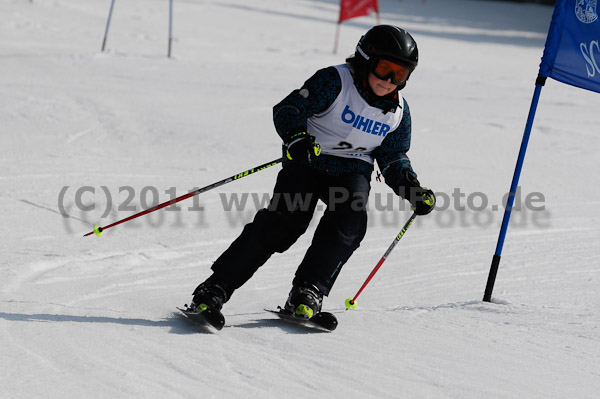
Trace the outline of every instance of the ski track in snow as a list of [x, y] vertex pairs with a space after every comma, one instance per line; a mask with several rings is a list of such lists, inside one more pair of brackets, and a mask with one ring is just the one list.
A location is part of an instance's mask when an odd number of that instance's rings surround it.
[[[295, 269], [310, 241], [317, 220], [286, 254], [276, 254], [224, 307], [227, 324], [218, 334], [208, 334], [181, 316], [174, 308], [190, 301], [193, 288], [210, 274], [210, 266], [255, 212], [253, 201], [242, 211], [224, 209], [233, 194], [245, 193], [270, 194], [278, 166], [182, 203], [180, 212], [160, 212], [104, 232], [103, 237], [82, 237], [96, 222], [104, 225], [132, 214], [119, 208], [127, 204], [139, 210], [152, 199], [154, 186], [160, 202], [170, 199], [167, 189], [182, 194], [280, 156], [280, 144], [272, 126], [271, 107], [319, 68], [340, 63], [375, 20], [371, 15], [342, 24], [338, 55], [331, 53], [338, 4], [331, 1], [175, 1], [173, 58], [166, 59], [168, 3], [160, 0], [117, 2], [105, 52], [99, 52], [110, 2], [97, 0], [0, 0], [0, 86], [7, 95], [0, 97], [0, 187], [0, 260], [0, 396], [14, 398], [200, 398], [318, 396], [341, 398], [595, 398], [600, 390], [599, 235], [596, 179], [600, 96], [551, 81], [544, 88], [521, 180], [523, 193], [543, 192], [545, 212], [524, 211], [513, 214], [492, 303], [481, 300], [503, 213], [489, 210], [501, 201], [510, 181], [553, 8], [531, 4], [461, 0], [380, 0], [382, 22], [406, 27], [418, 41], [422, 60], [404, 92], [413, 115], [413, 140], [410, 156], [423, 184], [450, 196], [447, 210], [417, 220], [358, 299], [358, 309], [346, 312], [343, 301], [353, 296], [401, 228], [409, 213], [371, 209], [368, 235], [342, 272], [324, 307], [340, 319], [334, 333], [317, 332], [285, 323], [262, 310], [284, 304]], [[456, 211], [451, 195], [454, 189], [486, 194], [490, 209]], [[373, 180], [371, 192], [386, 195], [391, 190]], [[85, 186], [96, 191], [84, 191], [78, 206], [75, 192]]]

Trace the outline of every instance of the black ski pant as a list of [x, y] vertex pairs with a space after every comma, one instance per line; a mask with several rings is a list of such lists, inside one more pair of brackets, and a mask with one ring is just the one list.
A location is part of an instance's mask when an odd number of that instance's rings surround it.
[[323, 201], [326, 206], [324, 213], [318, 224], [312, 242], [295, 274], [294, 283], [306, 282], [319, 288], [324, 295], [328, 295], [342, 267], [358, 247], [366, 232], [367, 220], [367, 202], [370, 189], [369, 179], [363, 175], [331, 176], [306, 166], [290, 163], [284, 165], [278, 175], [272, 198], [268, 207], [257, 212], [253, 221], [245, 226], [241, 234], [213, 264], [212, 269], [214, 273], [209, 279], [223, 286], [230, 296], [234, 290], [240, 287], [276, 252], [281, 253], [285, 251], [307, 230], [319, 200]]

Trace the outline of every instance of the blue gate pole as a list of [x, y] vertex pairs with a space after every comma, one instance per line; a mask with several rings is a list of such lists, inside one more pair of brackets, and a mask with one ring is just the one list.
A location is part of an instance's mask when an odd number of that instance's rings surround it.
[[112, 0], [110, 8], [104, 35], [101, 51], [104, 52], [107, 38], [108, 33], [112, 16], [115, 0]]
[[524, 133], [522, 140], [517, 162], [514, 173], [502, 223], [495, 253], [493, 257], [484, 295], [483, 301], [487, 302], [491, 302], [491, 297], [497, 274], [501, 257], [502, 250], [508, 226], [522, 168], [526, 151], [530, 136], [536, 111], [542, 88], [546, 82], [546, 77], [538, 76], [534, 92]]
[[173, 0], [168, 0], [170, 1], [169, 8], [169, 29], [168, 48], [168, 55], [169, 59], [171, 57], [172, 39], [172, 30], [173, 10]]

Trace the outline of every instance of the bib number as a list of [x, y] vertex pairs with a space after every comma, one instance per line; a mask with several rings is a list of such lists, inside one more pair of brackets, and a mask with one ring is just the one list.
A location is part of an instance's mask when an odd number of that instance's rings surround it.
[[353, 148], [352, 144], [348, 142], [344, 141], [340, 141], [337, 145], [337, 146], [332, 148], [332, 150], [353, 150], [358, 152], [367, 151], [367, 148], [363, 147], [359, 147]]

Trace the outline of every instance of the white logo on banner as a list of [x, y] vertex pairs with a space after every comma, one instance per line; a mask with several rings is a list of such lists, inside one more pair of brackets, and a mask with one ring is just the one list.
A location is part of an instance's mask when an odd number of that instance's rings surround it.
[[577, 0], [575, 7], [575, 12], [578, 19], [582, 22], [587, 24], [592, 23], [598, 19], [597, 10], [597, 0]]
[[595, 77], [596, 73], [600, 73], [600, 66], [599, 66], [594, 53], [594, 48], [596, 51], [596, 53], [600, 54], [600, 46], [598, 40], [593, 40], [587, 46], [586, 43], [580, 43], [580, 50], [587, 64], [586, 66], [588, 77]]

